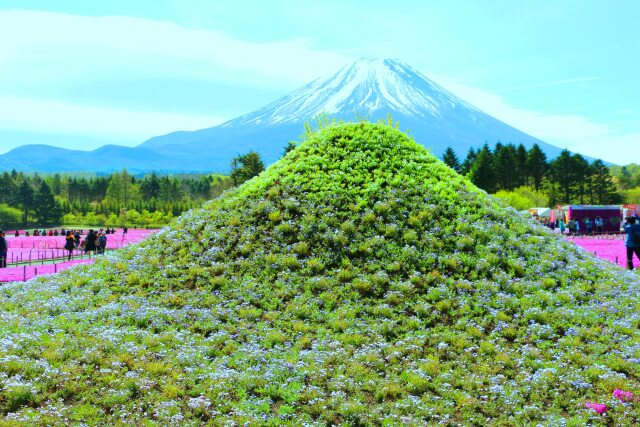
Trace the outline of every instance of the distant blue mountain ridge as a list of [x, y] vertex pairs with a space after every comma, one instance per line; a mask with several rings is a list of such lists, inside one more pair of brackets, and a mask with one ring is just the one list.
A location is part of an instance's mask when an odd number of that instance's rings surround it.
[[25, 171], [54, 172], [85, 171], [108, 172], [124, 168], [135, 173], [149, 171], [172, 172], [228, 172], [231, 158], [251, 150], [259, 151], [267, 165], [280, 158], [287, 143], [298, 138], [303, 132], [304, 124], [320, 114], [326, 114], [333, 118], [350, 121], [364, 117], [373, 122], [390, 116], [419, 143], [429, 148], [438, 156], [450, 145], [461, 157], [471, 148], [477, 148], [486, 142], [492, 147], [496, 142], [522, 144], [528, 148], [537, 143], [551, 159], [563, 150], [516, 129], [485, 113], [452, 94], [403, 62], [389, 59], [359, 59], [345, 66], [332, 75], [317, 79], [264, 107], [214, 127], [193, 131], [179, 131], [152, 138], [135, 147], [106, 145], [92, 151], [69, 150], [47, 145], [24, 145], [0, 156], [0, 170], [14, 169]]

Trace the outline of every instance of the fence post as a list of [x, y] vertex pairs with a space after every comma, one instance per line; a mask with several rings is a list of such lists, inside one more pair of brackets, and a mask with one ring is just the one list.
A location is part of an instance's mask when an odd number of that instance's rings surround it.
[[26, 266], [27, 265], [23, 266], [23, 281], [26, 281]]

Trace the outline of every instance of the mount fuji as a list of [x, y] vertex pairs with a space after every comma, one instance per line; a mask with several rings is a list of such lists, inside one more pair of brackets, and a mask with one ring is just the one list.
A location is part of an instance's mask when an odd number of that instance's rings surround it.
[[264, 107], [215, 127], [191, 132], [177, 132], [153, 138], [138, 146], [160, 153], [169, 155], [185, 149], [215, 159], [215, 166], [220, 170], [226, 169], [232, 156], [251, 150], [259, 151], [268, 164], [278, 159], [287, 143], [302, 133], [304, 123], [323, 113], [341, 120], [356, 120], [363, 118], [374, 121], [390, 116], [419, 143], [431, 149], [438, 156], [449, 146], [463, 156], [470, 147], [479, 148], [485, 141], [492, 145], [497, 142], [521, 144], [528, 148], [537, 143], [551, 158], [560, 153], [561, 149], [530, 136], [496, 119], [457, 97], [403, 62], [389, 59], [360, 59], [343, 67], [334, 74], [317, 79]]
[[7, 165], [25, 170], [53, 171], [82, 170], [82, 165], [90, 164], [104, 171], [126, 168], [132, 171], [228, 171], [231, 158], [252, 149], [259, 152], [267, 164], [279, 159], [288, 141], [297, 139], [303, 132], [304, 124], [324, 112], [332, 118], [347, 120], [367, 119], [371, 121], [386, 119], [389, 115], [418, 142], [440, 155], [448, 145], [463, 156], [470, 147], [477, 148], [486, 142], [492, 145], [497, 142], [521, 144], [528, 148], [537, 143], [551, 158], [560, 153], [561, 149], [530, 136], [485, 113], [449, 92], [403, 62], [389, 59], [359, 59], [328, 76], [319, 78], [262, 108], [214, 127], [195, 131], [180, 131], [152, 138], [134, 148], [109, 146], [109, 156], [105, 156], [105, 146], [91, 152], [67, 150], [42, 145], [19, 147], [0, 157], [0, 167]]

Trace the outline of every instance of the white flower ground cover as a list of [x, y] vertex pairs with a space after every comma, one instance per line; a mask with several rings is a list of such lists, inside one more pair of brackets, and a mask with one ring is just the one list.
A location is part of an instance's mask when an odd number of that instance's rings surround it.
[[199, 209], [190, 212], [145, 241], [97, 261], [56, 275], [0, 287], [0, 416], [16, 425], [465, 425], [633, 425], [640, 422], [639, 404], [616, 397], [639, 392], [638, 274], [622, 270], [579, 249], [479, 191], [401, 133], [384, 125], [336, 125], [317, 133], [260, 176]]

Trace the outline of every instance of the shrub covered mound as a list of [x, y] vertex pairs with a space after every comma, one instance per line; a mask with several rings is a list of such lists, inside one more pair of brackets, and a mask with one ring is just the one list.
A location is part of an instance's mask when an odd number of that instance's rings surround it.
[[[399, 131], [385, 125], [347, 124], [322, 129], [258, 177], [198, 210], [191, 211], [153, 237], [95, 265], [0, 289], [0, 414], [18, 424], [127, 424], [146, 425], [252, 424], [449, 425], [598, 424], [608, 422], [630, 425], [640, 420], [639, 404], [613, 404], [613, 389], [637, 391], [640, 353], [637, 276], [603, 262], [554, 236], [471, 185]], [[607, 403], [610, 409], [604, 417], [585, 407], [585, 402]]]

